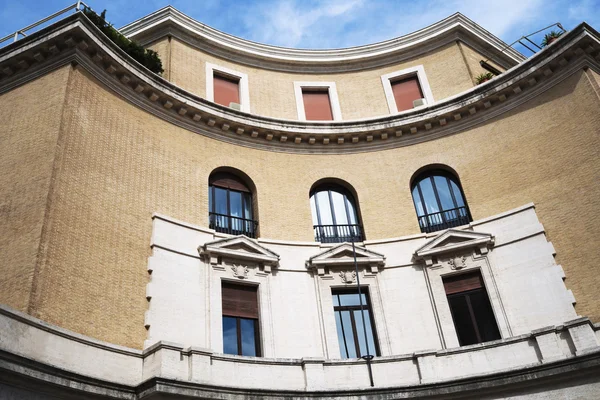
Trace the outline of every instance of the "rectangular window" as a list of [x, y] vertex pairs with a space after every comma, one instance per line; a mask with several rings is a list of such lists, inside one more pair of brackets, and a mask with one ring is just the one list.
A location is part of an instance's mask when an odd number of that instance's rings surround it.
[[322, 90], [306, 89], [302, 88], [302, 95], [306, 120], [333, 120], [333, 116], [329, 94], [328, 90]]
[[412, 77], [391, 81], [392, 89], [398, 112], [405, 110], [412, 109], [413, 107], [413, 101], [424, 97], [421, 88], [418, 77], [413, 75]]
[[230, 106], [231, 103], [235, 103], [240, 104], [240, 94], [239, 85], [241, 79], [218, 74], [213, 74], [214, 102], [226, 106]]
[[222, 306], [223, 338], [223, 352], [227, 354], [250, 356], [260, 356], [260, 347], [258, 318], [258, 305], [257, 286], [239, 285], [226, 282], [222, 282]]
[[443, 278], [443, 282], [455, 327], [460, 345], [462, 346], [494, 340], [501, 338], [489, 299], [480, 271]]
[[[367, 342], [370, 355], [379, 355], [379, 352], [367, 288], [361, 288], [361, 293], [363, 308], [362, 314], [360, 306], [359, 296], [356, 290], [340, 289], [332, 289], [334, 311], [341, 356], [343, 358], [356, 358], [367, 355]], [[363, 318], [364, 316], [366, 328], [366, 341], [363, 325]]]

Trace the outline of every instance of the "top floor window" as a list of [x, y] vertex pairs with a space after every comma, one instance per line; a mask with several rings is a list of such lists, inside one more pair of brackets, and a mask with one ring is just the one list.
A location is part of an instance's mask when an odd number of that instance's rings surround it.
[[384, 90], [390, 113], [393, 114], [403, 111], [412, 109], [421, 105], [430, 105], [434, 103], [433, 95], [423, 66], [418, 65], [413, 67], [383, 75], [381, 77]]
[[302, 92], [305, 115], [307, 120], [333, 120], [333, 116], [331, 106], [329, 95], [327, 90], [317, 90], [303, 89]]
[[411, 187], [412, 195], [418, 218], [419, 225], [422, 232], [432, 232], [467, 224], [472, 221], [458, 178], [452, 174], [444, 170], [431, 170], [417, 176]]
[[338, 121], [342, 119], [340, 106], [335, 82], [294, 82], [294, 87], [298, 117], [302, 121]]
[[417, 76], [411, 76], [411, 77], [399, 79], [391, 82], [392, 89], [396, 105], [398, 111], [408, 110], [414, 108], [414, 101], [424, 98], [423, 93]]
[[209, 63], [206, 63], [206, 99], [221, 105], [250, 113], [250, 102], [248, 76], [247, 74], [224, 67]]
[[254, 238], [256, 237], [258, 222], [253, 219], [253, 210], [252, 193], [249, 187], [244, 181], [234, 174], [227, 172], [214, 172], [209, 179], [209, 227], [219, 232], [235, 235], [242, 234]]
[[225, 106], [229, 106], [233, 103], [240, 104], [239, 85], [239, 78], [228, 77], [224, 75], [214, 74], [213, 80], [214, 94], [214, 102]]
[[315, 240], [324, 243], [336, 243], [357, 241], [361, 241], [364, 239], [361, 226], [359, 222], [356, 204], [354, 197], [348, 190], [341, 186], [333, 184], [318, 185], [311, 193], [310, 200], [313, 221], [313, 225], [315, 236]]

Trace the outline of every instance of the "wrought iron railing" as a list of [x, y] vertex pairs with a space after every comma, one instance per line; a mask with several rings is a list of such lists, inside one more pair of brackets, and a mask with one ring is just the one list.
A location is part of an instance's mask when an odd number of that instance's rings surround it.
[[355, 242], [359, 242], [364, 239], [361, 226], [357, 224], [350, 225], [314, 225], [315, 241], [323, 243], [332, 243]]
[[0, 39], [0, 47], [3, 46], [3, 43], [11, 39], [14, 42], [20, 39], [20, 36], [25, 37], [27, 36], [27, 32], [36, 28], [43, 24], [52, 20], [72, 10], [76, 12], [80, 11], [84, 7], [88, 6], [82, 1], [77, 1], [77, 2], [59, 11], [28, 26], [23, 28]]
[[209, 227], [218, 232], [234, 235], [244, 235], [252, 238], [256, 238], [258, 222], [254, 220], [246, 219], [229, 215], [214, 213], [209, 213]]
[[423, 215], [418, 217], [419, 224], [422, 232], [427, 233], [438, 231], [463, 225], [469, 224], [471, 220], [467, 207], [459, 207], [453, 209], [445, 210], [441, 212]]

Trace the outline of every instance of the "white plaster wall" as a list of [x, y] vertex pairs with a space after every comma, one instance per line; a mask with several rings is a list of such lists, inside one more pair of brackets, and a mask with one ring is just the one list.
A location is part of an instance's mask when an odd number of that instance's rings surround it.
[[385, 269], [381, 274], [380, 285], [382, 300], [388, 326], [387, 325], [391, 346], [391, 354], [403, 354], [421, 350], [441, 348], [440, 338], [435, 321], [432, 305], [427, 289], [422, 267], [409, 266], [405, 267]]
[[[34, 321], [32, 317], [26, 316], [12, 310], [9, 315], [0, 314], [0, 350], [65, 370], [110, 382], [129, 384], [138, 384], [142, 371], [142, 356], [141, 352], [126, 348], [105, 343], [49, 325], [37, 320], [32, 324], [22, 321]], [[18, 316], [21, 320], [13, 316]]]
[[272, 274], [271, 297], [276, 300], [272, 302], [271, 307], [274, 322], [273, 327], [274, 334], [275, 352], [278, 357], [291, 358], [316, 357], [325, 357], [321, 334], [322, 330], [319, 318], [319, 307], [315, 290], [314, 278], [306, 272], [292, 272], [278, 271]]
[[237, 357], [225, 358], [218, 357], [212, 359], [211, 370], [211, 383], [218, 386], [235, 387], [241, 387], [259, 389], [268, 388], [278, 390], [302, 389], [306, 385], [303, 371], [301, 366], [298, 362], [286, 364], [284, 363], [258, 363], [250, 361], [240, 361], [236, 360]]
[[536, 346], [531, 340], [514, 341], [510, 346], [496, 346], [477, 349], [477, 347], [472, 348], [472, 351], [441, 352], [435, 355], [426, 357], [419, 365], [423, 382], [432, 382], [484, 374], [494, 371], [503, 371], [526, 365], [535, 365], [540, 361], [536, 352]]
[[148, 337], [146, 341], [146, 348], [160, 340], [181, 343], [191, 346], [208, 347], [207, 338], [207, 320], [206, 315], [208, 307], [206, 297], [208, 290], [206, 276], [206, 269], [199, 259], [170, 252], [159, 248], [155, 248], [148, 264], [151, 270], [150, 281], [147, 286], [147, 295], [151, 296], [146, 314], [146, 323], [148, 327]]
[[[562, 269], [554, 263], [554, 248], [547, 240], [532, 203], [496, 216], [473, 222], [470, 229], [493, 235], [495, 242], [485, 255], [473, 249], [470, 268], [481, 268], [500, 330], [505, 338], [576, 318], [572, 295], [564, 286]], [[199, 256], [198, 247], [227, 235], [217, 234], [208, 229], [159, 216], [154, 218], [153, 253], [148, 266], [153, 270], [149, 289], [151, 296], [147, 321], [150, 325], [146, 347], [160, 340], [172, 341], [222, 352], [222, 334], [220, 308], [220, 283], [222, 279], [236, 279], [229, 266], [233, 261], [221, 261], [222, 265], [210, 264]], [[279, 263], [269, 274], [250, 262], [248, 281], [259, 285], [261, 333], [264, 357], [311, 357], [340, 358], [331, 300], [331, 287], [344, 286], [333, 266], [329, 274], [313, 276], [307, 267], [307, 260], [331, 247], [313, 243], [258, 239], [257, 244], [280, 255]], [[453, 348], [458, 344], [441, 280], [448, 270], [447, 265], [435, 271], [416, 259], [415, 251], [443, 232], [366, 242], [365, 247], [385, 256], [385, 266], [375, 274], [361, 272], [361, 282], [369, 288], [382, 357], [429, 349]]]

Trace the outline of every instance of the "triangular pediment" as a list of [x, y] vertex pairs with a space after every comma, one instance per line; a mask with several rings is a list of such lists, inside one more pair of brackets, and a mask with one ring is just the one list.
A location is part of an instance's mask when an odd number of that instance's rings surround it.
[[[326, 266], [343, 266], [354, 263], [354, 258], [352, 246], [350, 243], [343, 243], [326, 250], [310, 258], [307, 262], [307, 267]], [[358, 264], [365, 264], [381, 266], [385, 263], [385, 257], [381, 254], [372, 251], [360, 246], [355, 246], [356, 260]]]
[[264, 264], [273, 265], [277, 264], [280, 258], [278, 254], [263, 246], [251, 239], [243, 235], [232, 237], [209, 242], [199, 247], [199, 252], [210, 257], [223, 256], [235, 259], [249, 260]]
[[445, 253], [454, 252], [470, 248], [479, 248], [483, 253], [487, 253], [487, 249], [493, 245], [494, 239], [492, 235], [488, 233], [450, 229], [444, 232], [415, 251], [415, 255], [417, 259], [430, 259], [432, 256]]

